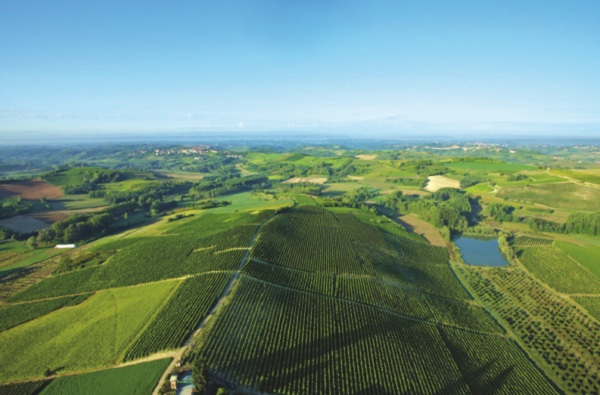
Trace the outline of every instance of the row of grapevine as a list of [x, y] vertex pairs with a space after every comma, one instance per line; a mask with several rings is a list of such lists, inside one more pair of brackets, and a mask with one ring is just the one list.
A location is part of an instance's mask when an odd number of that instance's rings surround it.
[[50, 380], [40, 380], [38, 381], [32, 381], [16, 383], [6, 384], [0, 384], [0, 395], [30, 395], [39, 394], [42, 389], [50, 383]]
[[[360, 222], [350, 214], [327, 214], [338, 221], [341, 226], [321, 225], [319, 221], [310, 219], [314, 217], [321, 218], [315, 214], [307, 215], [303, 218], [295, 209], [280, 215], [264, 227], [254, 248], [251, 256], [258, 261], [275, 264], [293, 269], [331, 274], [368, 276], [393, 284], [405, 286], [415, 286], [424, 291], [439, 296], [457, 299], [469, 299], [469, 297], [450, 269], [446, 250], [426, 243], [408, 239], [381, 231], [377, 227]], [[314, 207], [310, 212], [327, 211], [322, 208]]]
[[353, 249], [352, 241], [343, 227], [325, 226], [315, 221], [293, 219], [297, 216], [285, 213], [278, 216], [264, 227], [251, 255], [256, 259], [297, 269], [315, 271], [327, 273], [346, 273], [367, 274], [372, 273], [372, 268], [362, 264], [360, 258]]
[[557, 246], [560, 250], [583, 266], [591, 272], [598, 278], [600, 279], [600, 248], [595, 245], [589, 245], [581, 246], [565, 242], [557, 242]]
[[591, 297], [573, 297], [574, 301], [575, 300], [582, 306], [594, 317], [600, 322], [600, 296], [593, 296]]
[[592, 318], [584, 311], [569, 301], [553, 293], [522, 270], [482, 269], [470, 267], [459, 267], [459, 271], [482, 301], [501, 317], [527, 348], [532, 353], [543, 359], [551, 371], [554, 378], [572, 393], [581, 394], [599, 393], [600, 389], [599, 373], [600, 359], [600, 323]]
[[493, 336], [484, 336], [465, 331], [456, 330], [448, 328], [438, 328], [444, 340], [469, 386], [472, 393], [477, 394], [515, 394], [532, 395], [555, 394], [560, 393], [533, 364], [514, 341]]
[[423, 291], [437, 296], [460, 300], [470, 300], [470, 297], [462, 285], [458, 280], [449, 265], [429, 265], [425, 264], [420, 267], [412, 267], [408, 269], [415, 280], [418, 288]]
[[547, 246], [552, 245], [554, 241], [553, 239], [536, 237], [524, 235], [518, 235], [513, 240], [512, 244], [516, 246], [526, 247], [531, 246]]
[[303, 222], [307, 222], [321, 226], [329, 226], [340, 227], [340, 222], [333, 213], [318, 206], [304, 205], [302, 206], [298, 206], [293, 209], [286, 212], [286, 216], [289, 216], [293, 220]]
[[263, 223], [273, 216], [274, 212], [270, 210], [264, 210], [257, 213], [249, 213], [245, 212], [239, 213], [228, 213], [216, 214], [208, 212], [196, 217], [194, 217], [189, 220], [186, 219], [175, 222], [173, 227], [166, 231], [166, 234], [175, 234], [184, 235], [193, 234], [199, 239], [207, 238], [223, 231], [233, 229], [245, 225], [259, 225]]
[[169, 299], [167, 303], [142, 334], [126, 352], [124, 360], [134, 360], [163, 350], [177, 348], [182, 346], [220, 296], [231, 277], [229, 273], [209, 273], [199, 275], [185, 280], [173, 296]]
[[600, 211], [600, 188], [583, 185], [571, 182], [563, 182], [559, 183], [519, 186], [503, 187], [498, 191], [497, 196], [503, 198], [507, 198], [513, 200], [537, 203], [552, 207], [567, 209], [573, 209], [573, 202], [577, 202], [577, 209], [587, 211]]
[[468, 302], [461, 301], [443, 298], [428, 298], [428, 303], [430, 307], [434, 320], [448, 326], [469, 329], [473, 331], [488, 333], [501, 333], [504, 331], [482, 307], [475, 306]]
[[58, 309], [63, 307], [74, 306], [86, 300], [91, 294], [73, 296], [19, 304], [8, 304], [0, 306], [0, 331], [3, 331], [26, 322], [40, 317]]
[[[226, 224], [216, 223], [214, 227], [217, 231], [210, 233], [204, 229], [199, 232], [199, 236], [192, 232], [185, 234], [173, 234], [132, 239], [126, 243], [120, 241], [104, 244], [102, 248], [111, 249], [120, 248], [106, 263], [102, 265], [53, 276], [27, 289], [12, 299], [21, 301], [93, 291], [107, 288], [127, 286], [216, 270], [235, 270], [241, 261], [258, 226], [250, 221], [256, 219], [251, 216], [242, 217], [249, 223], [240, 223], [240, 220], [228, 223], [226, 214], [216, 217]], [[189, 229], [194, 223], [184, 223]]]
[[334, 276], [330, 274], [324, 274], [313, 272], [309, 272], [287, 268], [282, 266], [272, 265], [252, 260], [245, 265], [242, 271], [246, 275], [275, 284], [300, 290], [328, 295], [334, 295]]
[[449, 352], [434, 325], [407, 320], [369, 307], [325, 297], [272, 286], [243, 276], [235, 289], [231, 301], [220, 310], [218, 319], [212, 320], [200, 336], [196, 352], [206, 360], [210, 372], [229, 381], [248, 387], [255, 391], [283, 394], [335, 394], [372, 393], [387, 394], [410, 393], [470, 393]]
[[387, 309], [400, 314], [449, 326], [463, 328], [478, 332], [495, 333], [502, 332], [502, 328], [486, 313], [484, 309], [465, 301], [436, 297], [413, 289], [389, 285], [385, 283], [366, 278], [337, 277], [336, 296]]
[[520, 249], [517, 253], [522, 263], [537, 277], [553, 288], [562, 293], [585, 294], [597, 294], [600, 290], [600, 279], [588, 270], [563, 253], [557, 247], [528, 247]]
[[401, 237], [394, 236], [386, 238], [389, 243], [393, 245], [396, 249], [401, 251], [402, 263], [404, 265], [420, 267], [424, 265], [448, 265], [449, 256], [445, 248], [432, 246], [424, 242], [420, 242]]
[[336, 296], [346, 299], [387, 309], [411, 317], [422, 319], [431, 319], [431, 315], [427, 301], [419, 293], [416, 289], [406, 289], [388, 285], [382, 282], [367, 278], [363, 278], [343, 277], [341, 276], [337, 278]]

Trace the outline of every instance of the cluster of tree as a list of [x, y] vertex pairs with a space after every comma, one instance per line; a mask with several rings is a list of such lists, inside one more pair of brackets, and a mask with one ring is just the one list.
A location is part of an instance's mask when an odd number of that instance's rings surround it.
[[189, 215], [183, 214], [178, 214], [173, 217], [168, 218], [167, 221], [168, 223], [176, 221], [193, 216], [195, 215], [193, 214], [187, 214]]
[[187, 193], [193, 184], [191, 182], [183, 181], [162, 181], [143, 184], [137, 189], [132, 191], [107, 191], [104, 197], [107, 202], [114, 204], [124, 202], [130, 202], [135, 200], [139, 206], [147, 208], [156, 200], [162, 200], [163, 196], [181, 193]]
[[167, 211], [177, 207], [177, 202], [174, 200], [167, 201], [159, 200], [155, 200], [151, 203], [150, 208], [150, 215], [155, 216], [160, 215], [166, 212]]
[[142, 210], [149, 210], [151, 215], [158, 215], [176, 207], [178, 203], [174, 200], [165, 200], [166, 196], [188, 188], [192, 184], [177, 182], [168, 181], [161, 183], [145, 184], [140, 191], [118, 192], [110, 196], [114, 204], [99, 213], [73, 216], [63, 221], [56, 222], [50, 228], [39, 230], [37, 240], [41, 242], [77, 242], [103, 236], [118, 229], [114, 224], [116, 219], [124, 217], [132, 212]]
[[467, 188], [471, 186], [475, 185], [479, 183], [489, 181], [489, 180], [484, 178], [468, 174], [462, 177], [460, 181], [460, 187], [463, 188]]
[[15, 233], [6, 228], [2, 227], [0, 227], [0, 241], [12, 238], [14, 234]]
[[527, 223], [532, 230], [536, 231], [562, 233], [580, 233], [592, 235], [600, 235], [600, 215], [599, 211], [594, 213], [573, 213], [569, 215], [565, 223], [559, 223], [539, 218], [532, 217], [528, 218]]
[[196, 199], [210, 199], [222, 195], [231, 193], [247, 191], [252, 189], [267, 188], [272, 186], [267, 176], [262, 174], [258, 174], [246, 176], [242, 176], [239, 171], [232, 170], [204, 178], [203, 180], [193, 185], [189, 192], [194, 195]]
[[510, 222], [514, 220], [513, 212], [516, 209], [512, 206], [498, 203], [494, 203], [488, 206], [489, 215], [495, 220], [499, 222], [506, 222], [504, 221]]
[[409, 172], [419, 174], [417, 175], [426, 176], [441, 175], [446, 174], [450, 170], [442, 164], [429, 160], [411, 160], [407, 161], [399, 162], [398, 167]]
[[216, 154], [204, 155], [201, 160], [194, 161], [194, 164], [183, 163], [178, 166], [179, 170], [188, 172], [192, 172], [209, 173], [217, 171], [228, 165], [232, 165], [239, 161], [239, 159], [228, 156], [222, 153], [214, 153]]
[[516, 256], [514, 251], [510, 246], [510, 239], [512, 236], [503, 232], [501, 232], [498, 238], [498, 246], [501, 251], [509, 261], [510, 261], [514, 260]]
[[552, 232], [563, 233], [564, 231], [565, 225], [563, 224], [535, 217], [529, 217], [526, 221], [528, 225], [533, 231], [544, 232]]
[[302, 159], [305, 155], [297, 154], [284, 161], [277, 161], [261, 164], [253, 164], [252, 169], [261, 173], [277, 175], [283, 178], [301, 177], [305, 177], [313, 175], [321, 175], [328, 178], [329, 182], [341, 182], [346, 180], [349, 175], [357, 175], [364, 174], [369, 171], [370, 165], [356, 162], [353, 158], [346, 158], [342, 163], [336, 163], [335, 167], [332, 163], [325, 160], [316, 161], [311, 165], [293, 163], [297, 160]]
[[31, 211], [33, 207], [32, 203], [25, 201], [20, 195], [15, 199], [11, 198], [0, 202], [0, 218], [7, 218], [16, 215], [27, 213]]
[[95, 252], [87, 251], [76, 255], [70, 254], [63, 254], [60, 259], [58, 268], [53, 272], [56, 274], [99, 265], [103, 263], [112, 255], [113, 251], [109, 251]]
[[353, 175], [359, 175], [364, 174], [368, 172], [370, 168], [370, 164], [357, 164], [355, 160], [348, 157], [342, 164], [335, 168], [329, 166], [328, 177], [329, 182], [341, 182], [346, 181], [348, 176]]
[[444, 188], [424, 198], [420, 198], [416, 195], [405, 195], [400, 191], [395, 191], [389, 195], [384, 203], [385, 207], [401, 212], [409, 212], [414, 213], [439, 228], [446, 226], [451, 230], [462, 231], [468, 227], [469, 223], [469, 218], [472, 212], [471, 205], [469, 199], [463, 192], [453, 188]]
[[329, 197], [318, 200], [319, 204], [324, 207], [348, 207], [364, 209], [365, 210], [376, 213], [377, 212], [376, 207], [365, 204], [366, 201], [373, 198], [379, 193], [366, 187], [362, 187], [354, 191], [346, 193], [340, 196]]
[[594, 213], [574, 213], [569, 216], [566, 221], [565, 226], [565, 231], [569, 233], [582, 233], [592, 235], [600, 235], [600, 215], [599, 211]]
[[193, 206], [196, 209], [207, 209], [220, 207], [224, 207], [232, 204], [232, 202], [230, 201], [207, 200], [203, 201], [195, 202]]
[[507, 181], [520, 181], [529, 180], [529, 178], [527, 175], [518, 173], [517, 173], [510, 175], [507, 179]]
[[462, 191], [458, 189], [454, 188], [442, 188], [430, 194], [427, 198], [441, 202], [445, 202], [446, 206], [454, 208], [460, 212], [461, 214], [468, 215], [472, 212], [472, 207], [471, 202], [468, 196]]
[[300, 194], [304, 194], [316, 196], [320, 196], [323, 190], [323, 186], [319, 184], [309, 183], [279, 183], [280, 188], [287, 192]]
[[103, 236], [107, 234], [113, 219], [111, 215], [106, 213], [72, 216], [62, 221], [56, 222], [49, 228], [41, 229], [38, 234], [37, 240], [42, 243], [59, 241], [67, 243], [72, 243], [80, 241]]
[[250, 167], [253, 171], [265, 174], [271, 174], [280, 176], [282, 178], [303, 177], [308, 175], [310, 170], [310, 166], [298, 165], [289, 161], [270, 161], [260, 164], [251, 164]]
[[392, 178], [386, 179], [386, 182], [388, 182], [400, 185], [421, 187], [421, 188], [425, 187], [427, 180], [426, 178], [417, 178], [403, 177], [399, 177], [397, 178]]
[[68, 168], [63, 168], [47, 173], [42, 177], [47, 178], [62, 173], [60, 172], [68, 171], [81, 179], [81, 183], [76, 185], [66, 185], [62, 187], [63, 191], [66, 195], [81, 194], [88, 193], [96, 189], [99, 184], [119, 182], [127, 178], [129, 174], [127, 171], [99, 168], [85, 168], [87, 167], [73, 168], [71, 164]]

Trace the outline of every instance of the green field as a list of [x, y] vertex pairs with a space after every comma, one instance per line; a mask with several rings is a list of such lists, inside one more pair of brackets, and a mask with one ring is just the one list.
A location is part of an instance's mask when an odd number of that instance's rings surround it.
[[528, 185], [516, 187], [502, 187], [497, 194], [498, 197], [521, 202], [525, 202], [563, 209], [587, 211], [600, 211], [600, 188], [587, 186], [570, 182], [557, 183], [534, 185]]
[[542, 247], [528, 247], [520, 249], [517, 253], [522, 263], [537, 277], [559, 292], [570, 294], [594, 294], [599, 292], [600, 288], [600, 278], [595, 276], [594, 274], [560, 251], [558, 248], [550, 246], [544, 246]]
[[15, 383], [5, 384], [0, 384], [0, 395], [35, 395], [39, 394], [42, 389], [49, 384], [50, 380], [40, 380], [38, 381], [28, 381]]
[[40, 395], [113, 395], [117, 394], [138, 395], [146, 395], [152, 392], [158, 381], [161, 375], [171, 361], [170, 359], [162, 359], [154, 361], [119, 368], [104, 370], [86, 374], [58, 378], [54, 380], [42, 391]]
[[26, 267], [45, 260], [65, 252], [65, 250], [58, 249], [51, 247], [45, 247], [33, 249], [30, 249], [23, 243], [12, 241], [11, 242], [1, 243], [0, 246], [0, 278], [18, 269]]
[[[28, 236], [3, 231], [0, 247], [0, 394], [150, 394], [171, 361], [181, 370], [190, 369], [196, 358], [203, 359], [212, 388], [227, 386], [230, 393], [298, 395], [313, 394], [598, 394], [600, 390], [600, 239], [595, 234], [600, 208], [600, 188], [590, 184], [600, 174], [594, 163], [600, 150], [584, 152], [540, 144], [539, 152], [507, 146], [383, 144], [380, 150], [319, 143], [313, 146], [214, 146], [194, 155], [178, 147], [155, 147], [151, 144], [115, 152], [102, 147], [89, 162], [77, 157], [78, 166], [108, 166], [112, 168], [80, 167], [48, 172], [47, 179], [71, 195], [49, 202], [52, 210], [84, 214], [84, 218], [65, 221], [41, 233], [36, 250], [27, 247]], [[450, 240], [460, 233], [495, 233], [510, 262], [506, 267], [465, 266]], [[422, 182], [435, 174], [461, 181], [466, 188], [432, 193], [422, 189]], [[313, 176], [328, 178], [322, 186], [280, 184], [280, 180]], [[67, 251], [47, 247], [73, 239], [79, 248]], [[14, 204], [0, 207], [0, 217], [9, 217], [18, 211]], [[201, 209], [209, 200], [232, 202], [227, 206]], [[39, 216], [47, 210], [38, 198], [32, 209]], [[111, 207], [101, 214], [89, 212], [105, 205]], [[54, 169], [69, 167], [66, 161], [52, 164]], [[557, 222], [556, 227], [533, 219]], [[2, 189], [14, 194], [15, 185]]]
[[[259, 391], [292, 394], [321, 393], [472, 393], [457, 365], [464, 356], [457, 347], [469, 348], [473, 341], [471, 332], [461, 332], [457, 339], [458, 344], [449, 349], [436, 326], [404, 318], [371, 307], [272, 286], [243, 278], [232, 299], [201, 334], [197, 353], [206, 359], [210, 370], [225, 378]], [[507, 340], [485, 336], [478, 340], [482, 346], [470, 349], [469, 354], [487, 348], [494, 350], [494, 359], [483, 357], [472, 361], [472, 380], [478, 380], [478, 388], [493, 388], [503, 382], [512, 383], [502, 390], [518, 389], [520, 393], [556, 393], [543, 376], [517, 348]], [[240, 316], [245, 317], [245, 325], [236, 325]]]
[[473, 195], [484, 194], [488, 194], [493, 192], [494, 188], [488, 184], [484, 183], [480, 183], [465, 189], [468, 193]]
[[294, 202], [290, 199], [274, 200], [276, 199], [268, 200], [260, 200], [252, 196], [250, 191], [231, 195], [227, 195], [220, 198], [217, 200], [223, 200], [231, 202], [231, 205], [209, 209], [210, 213], [229, 213], [256, 210], [276, 210], [282, 207], [292, 206]]
[[265, 211], [258, 214], [243, 213], [231, 215], [223, 214], [207, 214], [192, 218], [188, 221], [176, 221], [166, 234], [154, 236], [122, 238], [108, 243], [102, 243], [97, 247], [99, 251], [116, 252], [106, 264], [53, 276], [29, 288], [13, 300], [31, 300], [46, 297], [58, 296], [81, 292], [89, 292], [107, 288], [127, 286], [136, 284], [173, 278], [216, 270], [235, 270], [244, 256], [247, 247], [259, 224], [267, 220], [273, 213]]
[[83, 195], [67, 195], [56, 201], [54, 201], [50, 204], [53, 210], [74, 210], [89, 209], [108, 206], [108, 203], [102, 198], [91, 198], [85, 194]]
[[531, 246], [549, 246], [553, 244], [555, 240], [548, 238], [535, 237], [524, 235], [519, 235], [514, 238], [512, 243], [516, 246], [526, 247]]
[[556, 243], [556, 246], [567, 255], [575, 260], [591, 272], [595, 274], [598, 279], [600, 279], [600, 247], [590, 244], [582, 246], [560, 241]]
[[589, 313], [599, 321], [600, 321], [600, 296], [584, 297], [575, 296], [573, 299], [582, 306], [589, 311]]
[[575, 179], [581, 182], [585, 182], [592, 183], [600, 185], [600, 170], [598, 169], [575, 170], [559, 169], [553, 169], [551, 172], [560, 176], [563, 176]]
[[167, 303], [126, 353], [125, 360], [133, 360], [159, 351], [181, 347], [206, 315], [214, 304], [231, 278], [230, 273], [211, 273], [193, 277], [184, 281]]
[[[600, 389], [600, 383], [596, 378], [598, 341], [600, 337], [600, 323], [592, 319], [568, 299], [558, 295], [534, 279], [521, 269], [506, 270], [502, 268], [484, 269], [471, 266], [462, 265], [457, 268], [460, 275], [474, 293], [507, 328], [516, 335], [520, 343], [553, 380], [569, 393], [580, 394], [597, 393]], [[555, 247], [530, 247], [526, 250], [542, 249], [555, 249]], [[569, 276], [567, 271], [563, 276]]]
[[99, 292], [80, 305], [62, 309], [6, 331], [0, 336], [0, 368], [3, 372], [2, 379], [7, 380], [41, 377], [49, 369], [54, 372], [61, 373], [114, 365], [120, 360], [124, 351], [169, 296], [178, 281], [169, 281], [160, 283], [103, 291]]
[[0, 305], [0, 332], [13, 327], [40, 317], [60, 308], [63, 307], [76, 305], [86, 300], [91, 294], [84, 294], [82, 295], [65, 297], [31, 302], [18, 304], [10, 304]]
[[533, 166], [513, 163], [480, 161], [474, 161], [470, 162], [454, 162], [445, 164], [448, 168], [460, 170], [471, 170], [489, 173], [502, 173], [509, 174], [519, 172], [525, 170], [531, 170], [536, 168]]

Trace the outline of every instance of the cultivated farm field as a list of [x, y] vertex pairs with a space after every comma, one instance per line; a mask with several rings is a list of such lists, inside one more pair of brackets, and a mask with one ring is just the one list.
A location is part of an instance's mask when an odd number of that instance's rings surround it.
[[70, 372], [113, 365], [121, 359], [125, 350], [153, 315], [167, 299], [178, 281], [166, 282], [102, 291], [80, 304], [72, 307], [66, 307], [3, 332], [0, 341], [0, 357], [3, 379], [22, 379], [42, 377], [47, 370], [58, 373]]
[[0, 198], [15, 197], [20, 196], [24, 199], [34, 200], [38, 200], [43, 197], [49, 200], [53, 200], [61, 198], [64, 194], [61, 188], [48, 182], [48, 181], [40, 179], [33, 179], [33, 180], [13, 182], [4, 184], [0, 183]]
[[569, 182], [508, 187], [502, 187], [497, 193], [498, 197], [510, 200], [520, 201], [544, 205], [544, 206], [585, 211], [600, 211], [600, 188]]
[[[156, 148], [150, 145], [93, 151], [94, 161], [56, 164], [32, 180], [67, 193], [53, 200], [25, 200], [13, 195], [2, 201], [2, 218], [25, 224], [18, 215], [28, 215], [52, 224], [49, 229], [28, 235], [0, 228], [0, 395], [168, 393], [169, 374], [186, 372], [198, 364], [209, 382], [208, 394], [449, 394], [598, 394], [600, 331], [600, 242], [598, 238], [600, 189], [590, 183], [597, 167], [591, 147], [575, 162], [520, 148], [481, 144], [421, 146], [409, 144], [376, 149], [324, 145], [284, 147], [218, 146]], [[465, 265], [456, 239], [473, 234], [495, 240], [508, 265], [499, 267]], [[55, 249], [56, 244], [77, 244], [73, 250]], [[543, 150], [563, 153], [563, 149], [544, 145]], [[18, 186], [21, 181], [6, 180], [6, 185]]]
[[87, 395], [112, 395], [116, 394], [141, 395], [147, 395], [152, 391], [158, 381], [160, 376], [169, 363], [171, 359], [163, 359], [140, 364], [118, 368], [103, 370], [91, 373], [73, 376], [68, 376], [54, 379], [39, 395], [79, 395], [84, 393]]

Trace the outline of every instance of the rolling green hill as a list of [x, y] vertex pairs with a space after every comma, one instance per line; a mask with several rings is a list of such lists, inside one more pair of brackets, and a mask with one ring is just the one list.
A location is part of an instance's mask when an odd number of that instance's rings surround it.
[[[138, 153], [134, 162], [146, 169], [165, 165], [163, 172], [76, 167], [47, 172], [46, 180], [71, 194], [51, 203], [81, 208], [105, 205], [101, 214], [84, 213], [90, 220], [66, 219], [51, 228], [64, 230], [46, 238], [7, 234], [0, 245], [0, 297], [0, 394], [76, 393], [102, 387], [105, 393], [149, 393], [162, 375], [188, 369], [203, 360], [212, 395], [218, 387], [249, 394], [559, 394], [598, 394], [600, 339], [600, 281], [598, 261], [598, 188], [579, 175], [597, 174], [593, 168], [551, 172], [529, 157], [489, 149], [490, 158], [456, 158], [454, 154], [392, 149], [372, 152], [319, 146], [279, 152], [245, 150], [217, 153], [217, 160], [169, 157], [176, 154]], [[465, 265], [453, 240], [461, 232], [499, 238], [509, 266], [496, 268]], [[434, 174], [462, 181], [460, 189], [448, 188], [435, 193], [424, 190], [421, 182]], [[179, 162], [204, 171], [180, 180], [164, 176], [170, 162]], [[58, 252], [51, 247], [68, 239], [67, 229], [87, 231], [76, 249]], [[91, 227], [98, 215], [107, 220], [107, 227]], [[312, 175], [326, 180], [323, 185], [303, 182]], [[297, 184], [283, 183], [292, 177], [300, 180]]]

